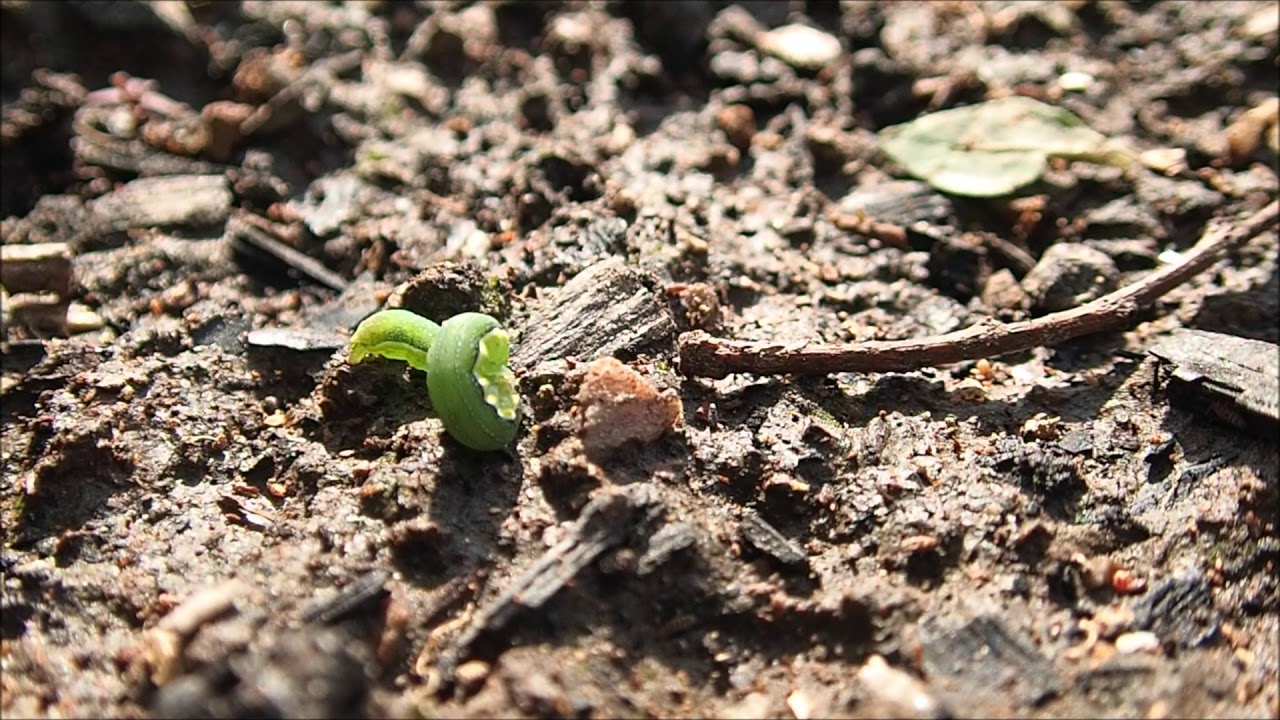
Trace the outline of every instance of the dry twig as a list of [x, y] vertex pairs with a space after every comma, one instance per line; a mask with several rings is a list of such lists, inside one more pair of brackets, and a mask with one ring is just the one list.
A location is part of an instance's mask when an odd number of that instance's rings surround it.
[[1125, 326], [1139, 310], [1206, 269], [1226, 253], [1276, 225], [1280, 215], [1280, 203], [1272, 202], [1235, 227], [1221, 222], [1209, 228], [1181, 263], [1154, 272], [1145, 278], [1080, 307], [1017, 323], [984, 322], [956, 332], [932, 337], [894, 341], [871, 341], [857, 344], [795, 343], [733, 340], [714, 337], [703, 331], [685, 332], [679, 339], [679, 367], [685, 375], [719, 378], [738, 371], [764, 375], [789, 374], [816, 375], [843, 372], [901, 372], [983, 358], [1061, 343], [1079, 337]]

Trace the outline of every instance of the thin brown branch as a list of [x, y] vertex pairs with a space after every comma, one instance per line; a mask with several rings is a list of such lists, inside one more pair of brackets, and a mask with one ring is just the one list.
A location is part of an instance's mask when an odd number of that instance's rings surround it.
[[719, 378], [737, 372], [765, 375], [788, 374], [816, 375], [843, 372], [900, 372], [995, 356], [1055, 344], [1086, 335], [1126, 326], [1139, 310], [1206, 269], [1225, 254], [1276, 225], [1280, 215], [1280, 203], [1272, 202], [1238, 225], [1214, 223], [1181, 263], [1155, 271], [1141, 280], [1080, 307], [1017, 323], [984, 322], [959, 331], [932, 337], [894, 341], [871, 341], [857, 344], [795, 343], [732, 340], [715, 337], [701, 331], [684, 333], [679, 340], [679, 367], [685, 375]]

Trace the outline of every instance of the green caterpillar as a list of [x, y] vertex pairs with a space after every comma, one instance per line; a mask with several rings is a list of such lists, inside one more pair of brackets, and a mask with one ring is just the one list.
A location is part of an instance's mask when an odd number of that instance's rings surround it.
[[440, 324], [404, 309], [388, 309], [373, 314], [360, 323], [350, 341], [349, 363], [356, 364], [371, 354], [406, 362], [412, 367], [426, 372], [428, 392], [435, 411], [452, 437], [469, 448], [484, 451], [503, 449], [514, 440], [519, 424], [519, 400], [514, 374], [508, 365], [511, 338], [492, 316], [470, 312], [457, 315]]

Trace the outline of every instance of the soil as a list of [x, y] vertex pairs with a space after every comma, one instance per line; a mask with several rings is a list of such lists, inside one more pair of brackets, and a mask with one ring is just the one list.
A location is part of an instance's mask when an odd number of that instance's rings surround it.
[[[3, 2], [3, 245], [57, 249], [5, 278], [0, 709], [6, 717], [494, 717], [1276, 717], [1280, 712], [1279, 453], [1274, 432], [1246, 432], [1169, 398], [1152, 344], [1183, 327], [1280, 342], [1276, 233], [1265, 233], [1139, 315], [1128, 329], [1007, 356], [903, 373], [705, 379], [681, 374], [676, 339], [688, 330], [783, 343], [914, 338], [1047, 311], [1020, 283], [1048, 248], [1070, 246], [1121, 286], [1191, 247], [1214, 217], [1237, 218], [1275, 199], [1275, 3], [414, 2]], [[1017, 198], [977, 200], [946, 196], [906, 177], [879, 153], [876, 131], [927, 112], [1017, 93], [1064, 106], [1102, 133], [1171, 161], [1160, 171], [1057, 162]], [[515, 339], [513, 362], [525, 400], [523, 428], [510, 452], [475, 453], [449, 439], [432, 413], [422, 373], [379, 359], [350, 366], [344, 343], [358, 320], [387, 303], [439, 320], [470, 309], [497, 315]], [[819, 34], [768, 31], [801, 23]]]

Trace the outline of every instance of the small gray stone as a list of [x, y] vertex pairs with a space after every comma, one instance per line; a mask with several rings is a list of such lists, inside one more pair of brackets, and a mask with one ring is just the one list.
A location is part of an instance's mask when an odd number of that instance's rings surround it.
[[1094, 300], [1115, 289], [1119, 273], [1114, 261], [1105, 253], [1085, 245], [1074, 243], [1059, 243], [1050, 247], [1023, 280], [1022, 285], [1036, 308], [1044, 312], [1054, 312], [1069, 309]]
[[1029, 308], [1030, 302], [1027, 294], [1009, 269], [1001, 269], [989, 276], [983, 289], [981, 298], [984, 306], [1002, 316], [1021, 316]]

